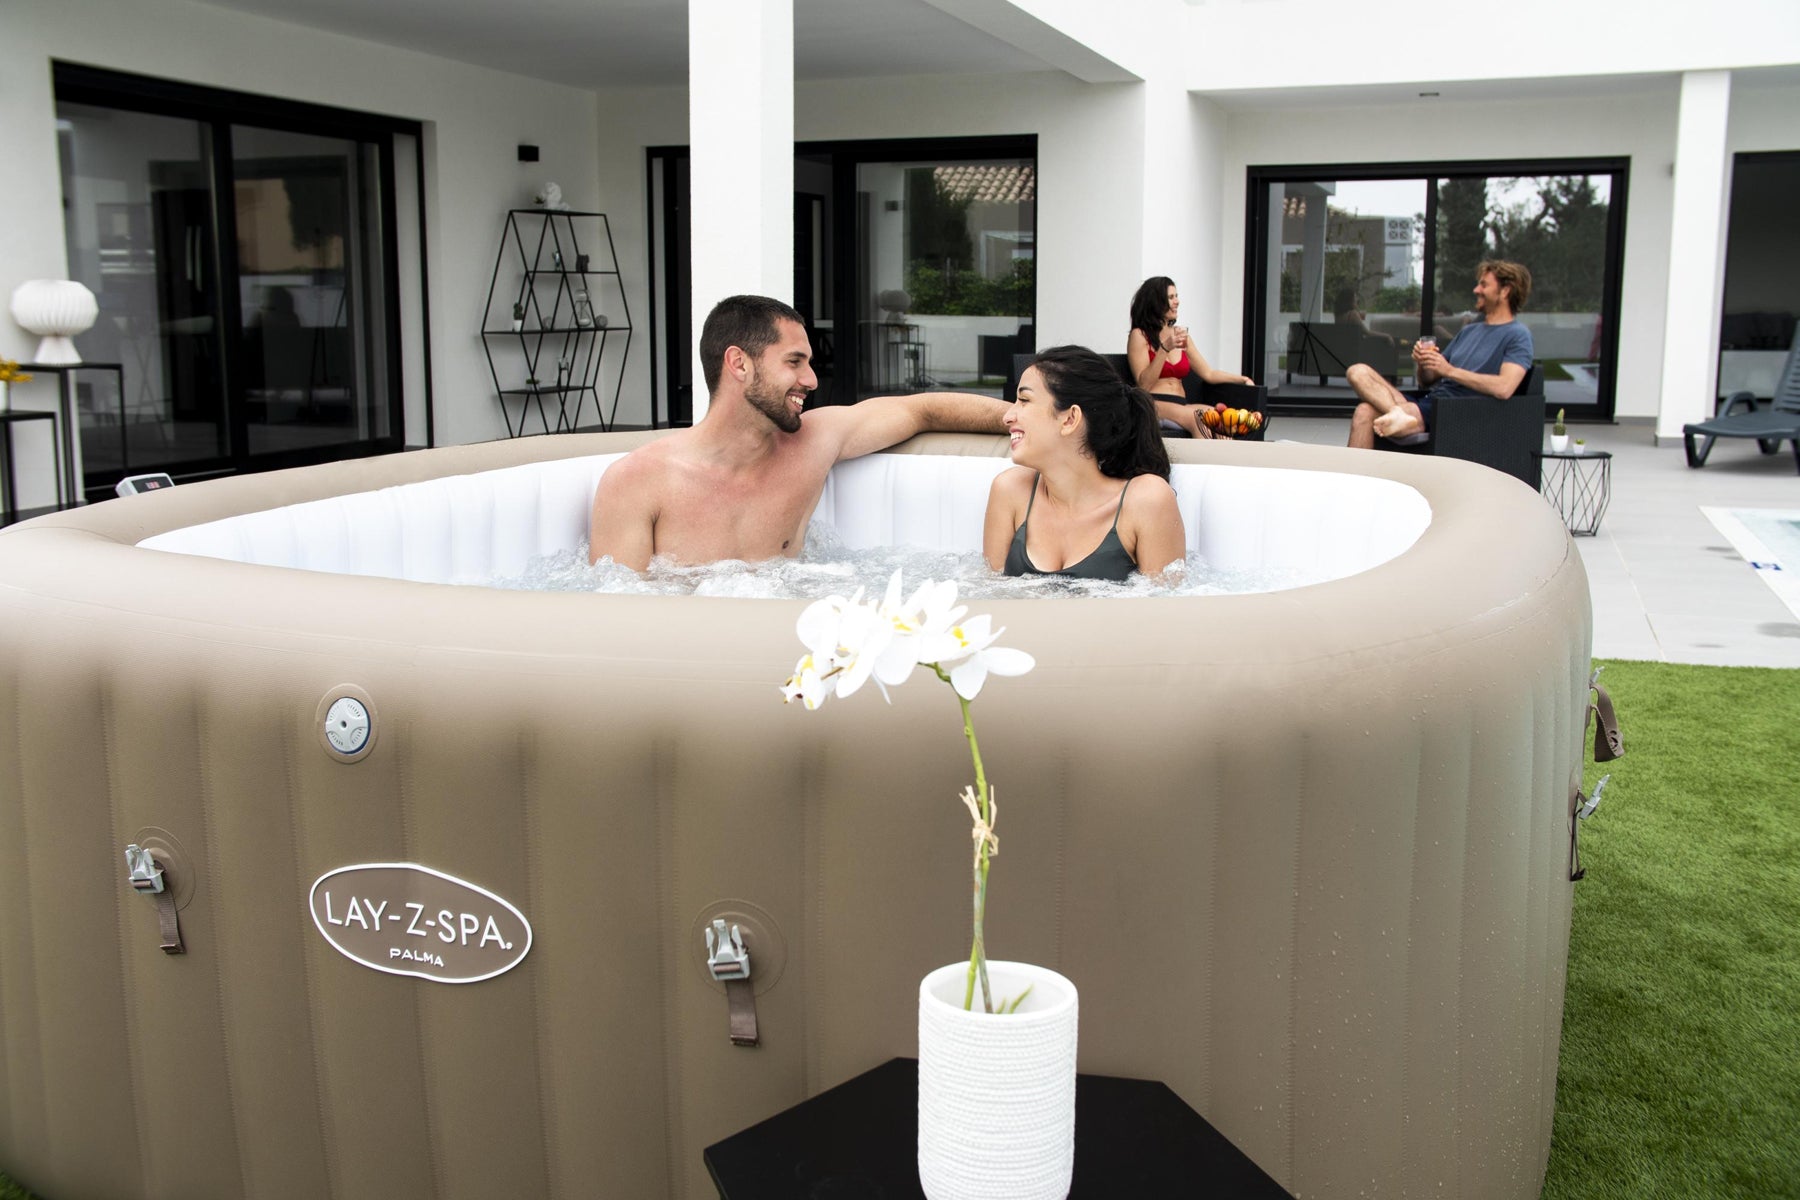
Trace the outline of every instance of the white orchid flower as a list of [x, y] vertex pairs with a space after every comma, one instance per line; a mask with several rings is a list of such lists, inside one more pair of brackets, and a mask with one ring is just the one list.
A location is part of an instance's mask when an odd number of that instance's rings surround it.
[[921, 653], [928, 636], [951, 623], [965, 610], [952, 608], [956, 592], [955, 581], [923, 583], [905, 602], [901, 600], [901, 572], [896, 569], [877, 611], [890, 627], [892, 637], [873, 666], [878, 685], [895, 686], [908, 679], [915, 666], [933, 661]]
[[[843, 610], [838, 623], [833, 658], [834, 664], [841, 672], [837, 677], [836, 696], [846, 698], [855, 693], [874, 674], [877, 664], [894, 639], [892, 628], [873, 605], [852, 603]], [[877, 678], [877, 685], [886, 699], [885, 684]]]
[[[839, 697], [848, 698], [870, 679], [892, 640], [892, 631], [873, 603], [864, 602], [860, 590], [848, 599], [833, 594], [808, 606], [796, 621], [796, 633], [807, 649], [820, 685]], [[808, 681], [804, 671], [797, 671], [785, 692], [803, 687]], [[876, 682], [886, 697], [886, 691], [879, 678]]]
[[[988, 675], [1019, 676], [1035, 668], [1035, 659], [1027, 652], [993, 645], [1005, 628], [991, 631], [991, 616], [982, 614], [951, 628], [945, 640], [954, 644], [959, 651], [949, 672], [951, 685], [959, 696], [966, 700], [975, 700]], [[947, 657], [933, 660], [943, 664]]]
[[794, 673], [781, 688], [785, 704], [801, 700], [808, 711], [818, 710], [829, 694], [824, 685], [819, 673], [817, 663], [813, 655], [809, 653], [802, 656], [796, 666]]
[[796, 632], [801, 642], [817, 659], [823, 671], [828, 673], [832, 666], [839, 640], [839, 629], [846, 609], [860, 601], [860, 590], [849, 600], [836, 594], [814, 602], [802, 612], [796, 623]]

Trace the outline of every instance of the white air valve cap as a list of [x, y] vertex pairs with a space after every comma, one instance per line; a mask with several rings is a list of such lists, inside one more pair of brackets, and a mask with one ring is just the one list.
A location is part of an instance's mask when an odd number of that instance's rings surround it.
[[324, 732], [327, 740], [334, 749], [346, 755], [356, 754], [367, 742], [370, 731], [370, 720], [366, 707], [353, 697], [343, 696], [334, 701], [327, 712]]

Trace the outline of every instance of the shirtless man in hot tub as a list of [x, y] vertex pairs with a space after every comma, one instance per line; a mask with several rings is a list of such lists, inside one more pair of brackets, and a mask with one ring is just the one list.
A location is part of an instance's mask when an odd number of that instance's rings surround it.
[[589, 554], [642, 571], [656, 554], [687, 563], [797, 556], [829, 471], [836, 462], [877, 452], [926, 430], [1002, 433], [1005, 404], [995, 398], [963, 393], [931, 393], [870, 399], [857, 404], [802, 412], [806, 397], [817, 385], [809, 339], [798, 312], [776, 300], [755, 296], [734, 296], [721, 301], [707, 317], [699, 344], [710, 404], [700, 423], [637, 449], [608, 468], [597, 487], [590, 522]]

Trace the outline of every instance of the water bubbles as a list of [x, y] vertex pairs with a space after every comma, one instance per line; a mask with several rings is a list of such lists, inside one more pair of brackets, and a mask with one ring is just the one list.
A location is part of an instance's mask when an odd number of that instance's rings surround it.
[[834, 594], [849, 595], [860, 587], [866, 595], [882, 595], [895, 568], [901, 570], [907, 588], [931, 579], [957, 581], [959, 601], [1056, 597], [1123, 598], [1161, 596], [1196, 596], [1264, 592], [1302, 586], [1323, 580], [1295, 570], [1222, 570], [1193, 554], [1155, 581], [1136, 574], [1123, 583], [1041, 576], [1007, 578], [992, 573], [979, 553], [958, 554], [915, 547], [848, 548], [830, 524], [816, 520], [809, 528], [802, 556], [753, 563], [731, 560], [699, 566], [686, 566], [655, 559], [644, 574], [605, 561], [589, 566], [586, 545], [533, 558], [520, 576], [495, 579], [490, 585], [502, 589], [652, 595], [680, 595], [756, 599], [815, 599]]

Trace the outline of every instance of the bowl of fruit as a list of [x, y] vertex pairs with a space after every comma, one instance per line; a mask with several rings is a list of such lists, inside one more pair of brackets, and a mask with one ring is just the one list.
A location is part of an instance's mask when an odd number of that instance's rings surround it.
[[1201, 423], [1217, 438], [1234, 438], [1250, 436], [1262, 430], [1265, 423], [1265, 415], [1258, 411], [1230, 407], [1223, 403], [1218, 403], [1200, 412]]

